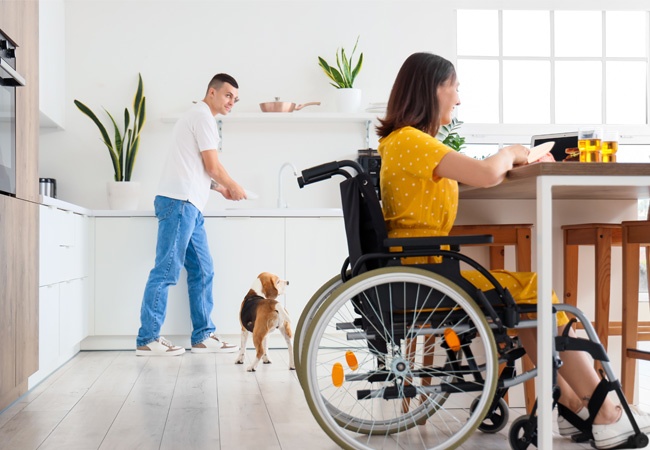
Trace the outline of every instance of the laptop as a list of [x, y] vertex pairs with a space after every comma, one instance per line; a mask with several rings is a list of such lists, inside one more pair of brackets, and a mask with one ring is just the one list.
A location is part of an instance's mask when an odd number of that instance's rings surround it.
[[531, 148], [546, 142], [552, 141], [556, 142], [551, 151], [551, 153], [556, 161], [563, 161], [567, 156], [565, 152], [567, 148], [578, 148], [578, 131], [575, 132], [570, 132], [547, 134], [534, 135], [531, 139]]

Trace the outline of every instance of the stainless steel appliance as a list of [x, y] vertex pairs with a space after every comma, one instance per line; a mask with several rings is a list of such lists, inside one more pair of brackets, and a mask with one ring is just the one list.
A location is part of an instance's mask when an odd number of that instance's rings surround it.
[[39, 178], [39, 194], [45, 196], [56, 198], [56, 180], [53, 178]]
[[25, 80], [16, 70], [16, 61], [15, 52], [18, 45], [0, 29], [0, 194], [15, 195], [16, 191], [16, 87], [25, 86]]
[[361, 166], [370, 176], [378, 196], [380, 199], [380, 189], [379, 187], [381, 162], [381, 158], [376, 149], [369, 148], [358, 150], [358, 161]]

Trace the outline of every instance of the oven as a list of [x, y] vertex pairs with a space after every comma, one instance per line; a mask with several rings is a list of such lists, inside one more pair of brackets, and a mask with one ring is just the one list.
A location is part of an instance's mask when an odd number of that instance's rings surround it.
[[17, 45], [0, 29], [0, 194], [16, 196], [16, 88], [25, 85], [25, 80], [16, 70], [16, 62], [15, 53]]

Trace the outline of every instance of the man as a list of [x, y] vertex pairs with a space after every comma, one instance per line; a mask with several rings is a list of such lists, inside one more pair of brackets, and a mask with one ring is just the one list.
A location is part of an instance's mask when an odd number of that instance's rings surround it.
[[177, 283], [182, 267], [186, 267], [191, 319], [193, 327], [191, 339], [192, 353], [236, 352], [238, 348], [220, 340], [214, 333], [215, 327], [210, 317], [213, 307], [212, 289], [214, 270], [205, 230], [202, 212], [208, 200], [210, 189], [214, 189], [227, 199], [238, 201], [246, 198], [244, 189], [232, 179], [219, 160], [217, 150], [219, 141], [215, 118], [216, 114], [227, 115], [238, 100], [238, 84], [234, 78], [226, 74], [217, 74], [210, 81], [204, 99], [192, 107], [174, 126], [172, 148], [165, 166], [154, 205], [158, 223], [158, 232], [155, 263], [147, 281], [141, 307], [141, 325], [137, 339], [136, 356], [175, 356], [186, 352], [183, 347], [175, 346], [159, 334], [165, 318], [169, 287]]

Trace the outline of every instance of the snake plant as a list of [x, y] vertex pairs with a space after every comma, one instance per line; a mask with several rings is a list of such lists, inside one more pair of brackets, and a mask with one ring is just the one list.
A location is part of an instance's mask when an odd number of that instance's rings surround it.
[[130, 181], [140, 142], [140, 132], [145, 123], [146, 117], [145, 99], [143, 89], [143, 84], [141, 74], [138, 74], [138, 85], [133, 102], [133, 123], [131, 123], [131, 116], [127, 107], [124, 110], [124, 127], [122, 132], [113, 116], [104, 108], [104, 110], [110, 119], [113, 127], [114, 140], [112, 140], [106, 128], [90, 108], [78, 100], [74, 100], [74, 104], [88, 117], [97, 125], [101, 135], [101, 140], [108, 149], [114, 170], [114, 177], [115, 181]]
[[336, 64], [338, 69], [328, 64], [322, 57], [318, 56], [319, 65], [325, 73], [332, 81], [330, 84], [336, 88], [340, 89], [345, 88], [352, 88], [355, 80], [362, 66], [363, 60], [363, 53], [360, 54], [355, 67], [353, 63], [354, 54], [356, 50], [359, 38], [358, 37], [349, 59], [346, 56], [345, 50], [343, 48], [337, 49], [336, 56]]

